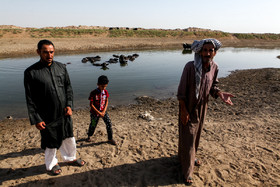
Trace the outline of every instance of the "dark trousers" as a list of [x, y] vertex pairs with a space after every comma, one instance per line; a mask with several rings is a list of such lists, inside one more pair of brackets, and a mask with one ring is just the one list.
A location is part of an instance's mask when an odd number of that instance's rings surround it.
[[[89, 126], [88, 133], [87, 133], [89, 137], [93, 135], [97, 126], [100, 116], [97, 116], [92, 114], [90, 115], [91, 117], [91, 122]], [[112, 132], [112, 125], [111, 121], [107, 112], [106, 112], [103, 118], [102, 118], [105, 124], [106, 124], [106, 128], [108, 136], [108, 140], [112, 140], [113, 133]]]

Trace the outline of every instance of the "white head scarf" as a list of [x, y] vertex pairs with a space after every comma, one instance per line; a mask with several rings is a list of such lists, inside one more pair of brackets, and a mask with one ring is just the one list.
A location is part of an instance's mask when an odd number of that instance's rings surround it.
[[201, 50], [204, 44], [210, 42], [212, 43], [216, 51], [222, 46], [221, 42], [216, 39], [215, 39], [207, 38], [209, 39], [205, 39], [198, 41], [199, 40], [195, 40], [191, 46], [191, 51], [192, 49], [195, 53], [194, 64], [195, 68], [195, 72], [196, 88], [196, 98], [198, 98], [199, 94], [200, 86], [202, 71], [202, 59], [200, 54], [199, 53]]

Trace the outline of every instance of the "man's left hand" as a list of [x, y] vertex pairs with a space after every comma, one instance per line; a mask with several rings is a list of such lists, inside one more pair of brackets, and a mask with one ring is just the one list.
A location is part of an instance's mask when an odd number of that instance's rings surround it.
[[71, 116], [72, 115], [72, 111], [71, 106], [70, 108], [69, 106], [65, 108], [65, 115], [67, 116]]
[[233, 105], [232, 100], [231, 102], [231, 97], [233, 97], [235, 96], [229, 93], [223, 92], [219, 92], [218, 94], [221, 99], [227, 104], [229, 105]]

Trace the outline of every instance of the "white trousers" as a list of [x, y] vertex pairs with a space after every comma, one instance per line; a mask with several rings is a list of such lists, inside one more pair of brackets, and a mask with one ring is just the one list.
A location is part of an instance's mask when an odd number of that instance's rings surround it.
[[[66, 162], [72, 161], [76, 159], [76, 145], [75, 138], [73, 137], [69, 138], [66, 138], [66, 139], [62, 141], [62, 145], [60, 146], [59, 150], [61, 154], [63, 161]], [[58, 160], [56, 156], [57, 149], [55, 148], [46, 148], [45, 151], [45, 162], [46, 168], [49, 172], [58, 162]]]

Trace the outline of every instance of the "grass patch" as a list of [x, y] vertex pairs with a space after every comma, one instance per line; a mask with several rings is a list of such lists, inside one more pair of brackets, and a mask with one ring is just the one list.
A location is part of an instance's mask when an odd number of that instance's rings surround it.
[[251, 33], [251, 34], [236, 33], [232, 35], [239, 39], [254, 39], [269, 40], [276, 40], [280, 39], [280, 34], [273, 34], [269, 33], [265, 34], [255, 34]]
[[106, 30], [98, 29], [59, 29], [53, 28], [55, 29], [30, 29], [27, 31], [31, 34], [30, 35], [41, 37], [43, 36], [46, 37], [63, 38], [79, 37], [85, 35], [93, 35], [97, 36], [102, 34], [106, 32]]
[[21, 29], [0, 29], [0, 33], [3, 34], [10, 33], [15, 34], [19, 34], [23, 32], [23, 30]]
[[201, 31], [196, 31], [174, 30], [147, 29], [136, 29], [138, 28], [132, 29], [127, 28], [125, 29], [116, 28], [104, 29], [82, 29], [76, 28], [78, 29], [60, 28], [40, 28], [38, 29], [34, 28], [30, 28], [18, 29], [12, 28], [10, 29], [0, 29], [0, 37], [4, 37], [8, 33], [15, 35], [23, 33], [27, 33], [31, 38], [40, 38], [44, 37], [49, 38], [73, 38], [85, 36], [91, 36], [96, 37], [100, 36], [109, 37], [123, 37], [130, 38], [128, 37], [151, 38], [157, 37], [160, 38], [166, 38], [164, 37], [175, 38], [193, 37], [202, 38], [213, 38], [234, 37], [238, 39], [249, 39], [272, 40], [280, 40], [280, 34], [275, 34], [269, 33], [265, 34], [243, 33], [229, 33], [218, 31], [207, 31], [209, 30]]
[[215, 38], [214, 37], [220, 38], [221, 37], [227, 37], [231, 35], [229, 33], [221, 32], [211, 32], [207, 31], [203, 32], [190, 32], [179, 30], [121, 30], [115, 29], [117, 30], [110, 30], [109, 32], [109, 36], [112, 37], [186, 37], [191, 36]]

